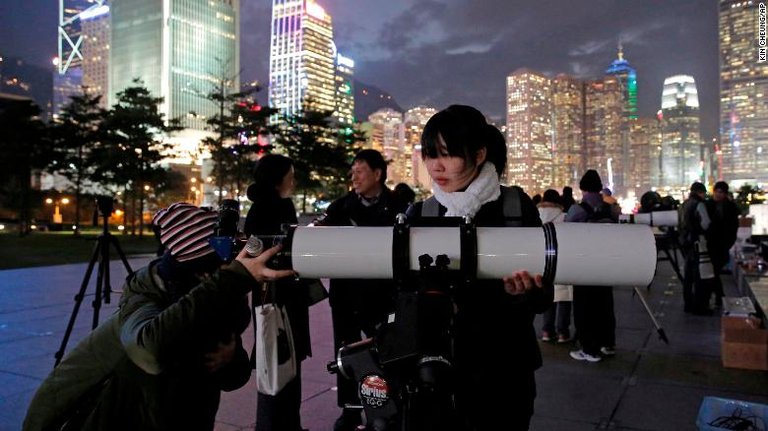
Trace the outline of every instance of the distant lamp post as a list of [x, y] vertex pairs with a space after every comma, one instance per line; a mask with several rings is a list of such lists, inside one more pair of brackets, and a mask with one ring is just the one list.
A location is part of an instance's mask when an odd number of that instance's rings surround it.
[[69, 198], [64, 197], [59, 199], [48, 198], [44, 201], [49, 205], [54, 205], [53, 224], [63, 224], [63, 217], [60, 211], [60, 206], [66, 205], [70, 202]]

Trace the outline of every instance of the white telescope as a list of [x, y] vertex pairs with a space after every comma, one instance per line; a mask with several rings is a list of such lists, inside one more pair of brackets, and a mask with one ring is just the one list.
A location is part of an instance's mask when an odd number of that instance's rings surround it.
[[678, 212], [674, 210], [669, 210], [665, 211], [657, 211], [645, 213], [631, 214], [621, 214], [619, 218], [619, 223], [639, 224], [651, 226], [658, 226], [677, 227], [678, 223]]
[[[444, 254], [451, 260], [449, 269], [470, 271], [480, 279], [500, 279], [523, 269], [532, 274], [543, 274], [546, 280], [559, 284], [594, 285], [647, 285], [653, 280], [656, 264], [656, 249], [654, 236], [647, 226], [608, 224], [547, 224], [543, 227], [522, 228], [496, 227], [476, 227], [476, 236], [467, 238], [458, 227], [412, 227], [408, 229], [406, 241], [397, 241], [392, 227], [296, 227], [285, 243], [285, 252], [290, 256], [291, 266], [303, 278], [391, 279], [395, 276], [398, 259], [407, 263], [409, 270], [419, 270], [419, 256], [426, 254], [433, 256]], [[471, 262], [468, 268], [462, 268], [462, 262]]]

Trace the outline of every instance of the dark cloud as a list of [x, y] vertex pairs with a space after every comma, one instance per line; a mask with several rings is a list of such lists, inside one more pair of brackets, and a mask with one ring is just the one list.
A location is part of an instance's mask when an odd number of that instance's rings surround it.
[[[717, 2], [697, 0], [646, 0], [638, 1], [602, 0], [317, 0], [333, 16], [336, 44], [340, 51], [356, 60], [356, 78], [390, 92], [405, 109], [424, 102], [439, 107], [458, 102], [472, 104], [497, 117], [504, 115], [505, 77], [522, 66], [551, 74], [568, 73], [582, 77], [599, 77], [616, 55], [617, 41], [623, 40], [625, 56], [638, 71], [640, 114], [653, 115], [659, 106], [664, 77], [687, 73], [696, 79], [702, 106], [702, 129], [706, 139], [715, 135], [718, 125], [718, 101]], [[48, 0], [1, 0], [0, 9], [0, 54], [26, 57], [39, 64], [46, 64], [55, 52], [56, 5]], [[271, 0], [241, 0], [241, 65], [244, 79], [268, 81]]]

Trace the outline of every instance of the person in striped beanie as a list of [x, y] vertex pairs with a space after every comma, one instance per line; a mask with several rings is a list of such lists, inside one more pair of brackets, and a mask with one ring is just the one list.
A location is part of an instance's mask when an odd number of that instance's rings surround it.
[[274, 247], [253, 258], [242, 252], [229, 264], [223, 265], [209, 242], [215, 231], [217, 213], [186, 203], [176, 203], [158, 212], [153, 219], [158, 237], [165, 248], [164, 254], [129, 276], [123, 286], [119, 309], [76, 346], [42, 383], [30, 404], [24, 424], [23, 430], [65, 429], [70, 430], [159, 430], [180, 429], [213, 430], [222, 390], [229, 391], [242, 387], [251, 376], [251, 366], [239, 336], [251, 322], [247, 296], [255, 282], [293, 276], [293, 271], [267, 269], [266, 264], [280, 248]]

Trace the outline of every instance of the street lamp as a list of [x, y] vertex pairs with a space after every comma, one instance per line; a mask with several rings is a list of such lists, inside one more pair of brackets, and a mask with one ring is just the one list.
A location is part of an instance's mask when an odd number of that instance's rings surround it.
[[67, 205], [71, 201], [65, 197], [60, 199], [46, 198], [45, 203], [49, 205], [54, 205], [53, 224], [63, 224], [63, 217], [60, 211], [60, 206]]

